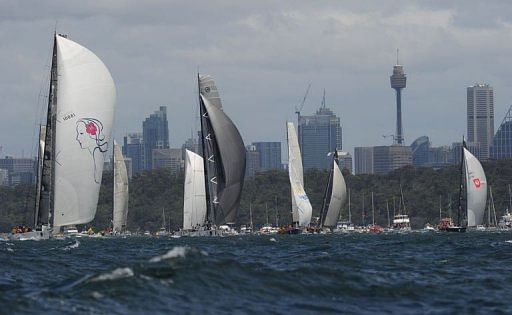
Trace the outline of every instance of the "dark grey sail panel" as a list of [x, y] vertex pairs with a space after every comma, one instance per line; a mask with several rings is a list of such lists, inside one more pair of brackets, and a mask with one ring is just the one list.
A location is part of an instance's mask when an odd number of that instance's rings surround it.
[[51, 222], [51, 211], [53, 200], [52, 192], [54, 183], [54, 155], [55, 157], [54, 146], [56, 117], [57, 89], [58, 78], [57, 71], [57, 45], [56, 38], [54, 35], [54, 41], [52, 57], [52, 62], [50, 76], [50, 82], [46, 123], [45, 127], [44, 144], [44, 148], [42, 154], [38, 159], [42, 159], [42, 167], [40, 179], [40, 184], [38, 187], [37, 197], [35, 213], [35, 228], [52, 223]]
[[[218, 154], [214, 157], [216, 166], [218, 170], [216, 181], [216, 195], [217, 199], [212, 202], [216, 202], [215, 206], [215, 224], [232, 223], [236, 221], [244, 181], [246, 161], [246, 153], [244, 144], [241, 136], [237, 128], [230, 118], [220, 109], [213, 105], [205, 98], [201, 96], [214, 136], [216, 149], [218, 150]], [[207, 160], [210, 157], [204, 156]]]

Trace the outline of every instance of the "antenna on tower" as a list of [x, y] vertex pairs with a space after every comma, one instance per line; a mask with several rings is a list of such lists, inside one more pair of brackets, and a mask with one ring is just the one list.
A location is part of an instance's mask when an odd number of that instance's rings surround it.
[[326, 105], [325, 96], [325, 87], [323, 90], [323, 96], [322, 101], [321, 108], [325, 109]]
[[399, 65], [399, 48], [397, 48], [396, 51], [397, 60], [396, 64]]

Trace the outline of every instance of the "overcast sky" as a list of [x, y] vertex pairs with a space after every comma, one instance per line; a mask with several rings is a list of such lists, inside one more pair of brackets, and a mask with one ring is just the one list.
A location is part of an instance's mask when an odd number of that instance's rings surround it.
[[512, 100], [512, 2], [508, 1], [313, 1], [248, 1], [232, 0], [210, 1], [107, 1], [34, 1], [0, 0], [0, 145], [5, 155], [33, 154], [36, 125], [41, 121], [41, 109], [46, 101], [38, 96], [41, 90], [46, 94], [53, 31], [58, 20], [57, 30], [96, 53], [110, 69], [117, 87], [117, 102], [114, 132], [119, 141], [126, 132], [141, 131], [143, 119], [162, 105], [168, 106], [171, 146], [180, 146], [197, 127], [197, 71], [214, 76], [221, 94], [225, 111], [237, 125], [246, 144], [256, 141], [285, 141], [285, 121], [295, 120], [294, 109], [311, 81], [312, 87], [302, 112], [310, 115], [319, 107], [324, 87], [328, 106], [342, 119], [344, 149], [352, 152], [354, 146], [390, 144], [392, 140], [381, 137], [395, 132], [395, 93], [390, 87], [389, 78], [396, 60], [396, 48], [400, 48], [400, 61], [407, 75], [407, 87], [403, 93], [403, 117], [405, 138], [407, 145], [419, 136], [428, 135], [434, 145], [450, 144], [466, 133], [466, 87], [476, 82], [490, 83], [495, 89], [495, 124], [497, 129]]

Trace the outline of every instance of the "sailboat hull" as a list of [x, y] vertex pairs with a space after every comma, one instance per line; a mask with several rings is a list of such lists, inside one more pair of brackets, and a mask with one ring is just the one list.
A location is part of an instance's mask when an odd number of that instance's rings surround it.
[[50, 232], [47, 230], [43, 230], [41, 231], [34, 231], [22, 233], [10, 234], [9, 233], [8, 238], [10, 241], [14, 241], [35, 240], [46, 240], [50, 238]]

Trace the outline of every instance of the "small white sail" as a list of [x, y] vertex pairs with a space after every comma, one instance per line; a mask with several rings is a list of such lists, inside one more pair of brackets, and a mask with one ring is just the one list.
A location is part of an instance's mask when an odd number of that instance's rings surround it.
[[482, 224], [484, 215], [487, 198], [487, 183], [485, 174], [481, 164], [475, 156], [470, 153], [471, 152], [464, 147], [464, 162], [466, 179], [467, 199], [467, 211], [468, 227], [473, 227]]
[[297, 135], [292, 121], [287, 123], [288, 153], [289, 164], [288, 166], [291, 189], [292, 210], [293, 222], [298, 222], [299, 226], [305, 227], [309, 225], [311, 221], [312, 211], [312, 207], [304, 189], [303, 176], [303, 167]]
[[206, 218], [206, 204], [205, 183], [203, 158], [192, 151], [186, 150], [185, 172], [184, 193], [184, 207], [183, 230], [190, 230], [198, 227], [204, 225]]
[[97, 56], [84, 47], [64, 37], [58, 35], [56, 40], [57, 50], [57, 70], [58, 74], [57, 103], [55, 139], [55, 167], [54, 204], [54, 227], [87, 223], [93, 220], [96, 213], [104, 161], [104, 155], [107, 151], [114, 115], [114, 107], [116, 95], [114, 82], [107, 68]]
[[114, 170], [113, 215], [113, 231], [119, 233], [123, 231], [127, 224], [128, 204], [129, 196], [128, 177], [125, 162], [119, 146], [114, 139]]
[[332, 191], [328, 209], [326, 215], [323, 225], [329, 227], [336, 226], [338, 218], [340, 214], [341, 208], [346, 199], [347, 195], [346, 183], [343, 176], [336, 159], [333, 159], [333, 165]]

